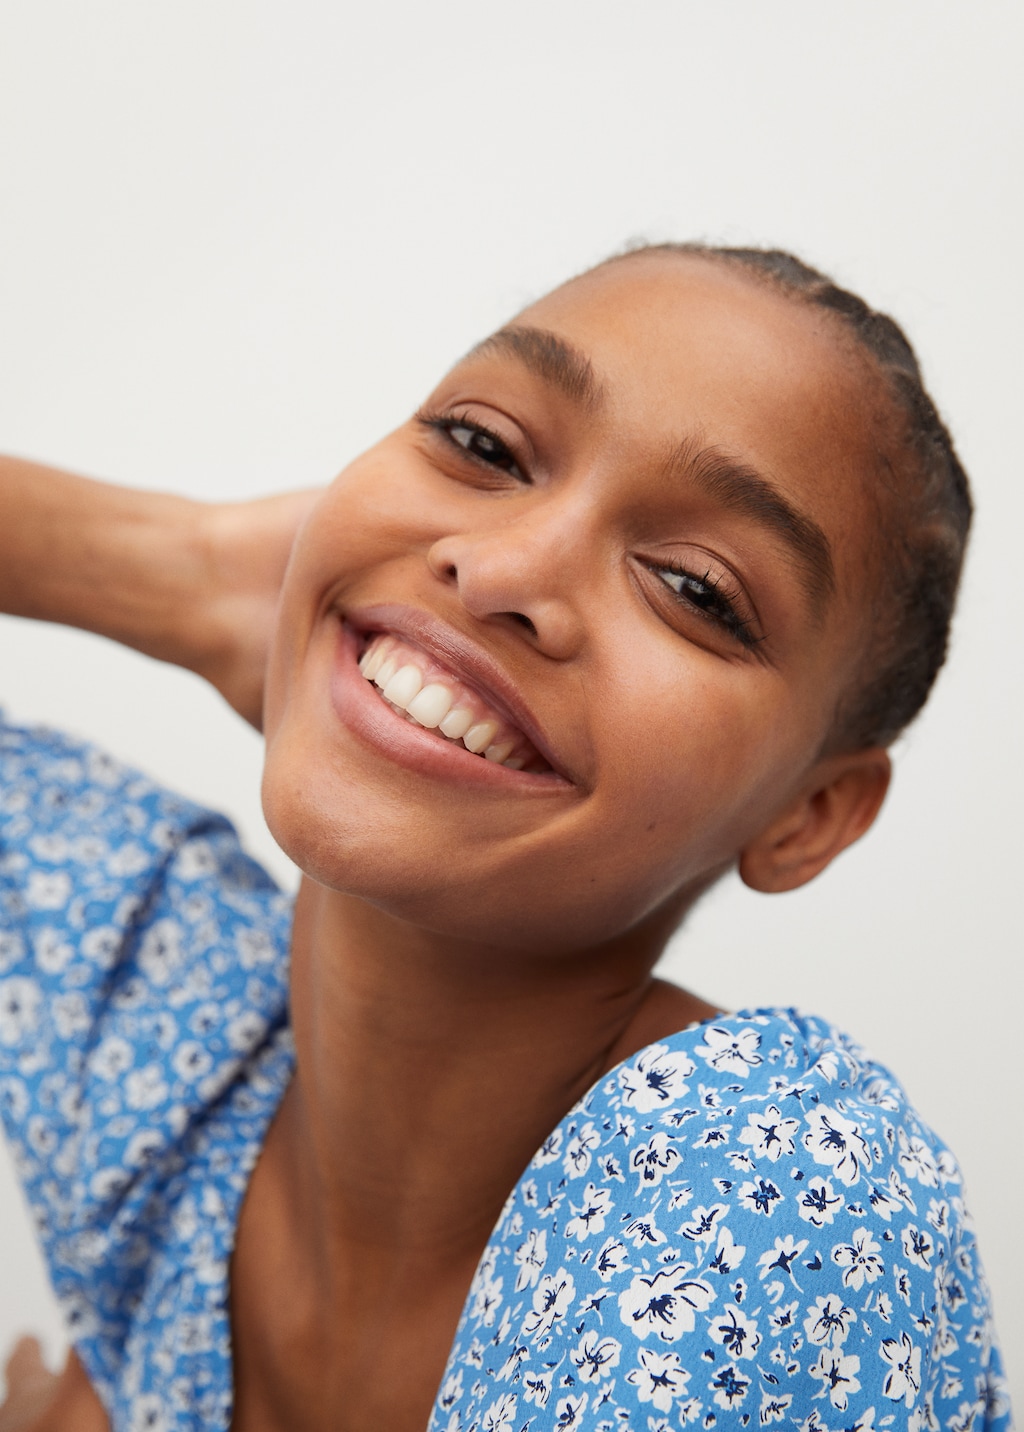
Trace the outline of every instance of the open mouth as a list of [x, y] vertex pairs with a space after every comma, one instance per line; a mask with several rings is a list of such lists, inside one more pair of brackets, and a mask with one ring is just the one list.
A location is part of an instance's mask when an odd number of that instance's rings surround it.
[[439, 741], [460, 746], [468, 752], [512, 770], [541, 774], [551, 772], [551, 767], [523, 733], [477, 691], [417, 647], [385, 632], [369, 635], [357, 665], [365, 679], [376, 687], [382, 700], [398, 714], [435, 735]]

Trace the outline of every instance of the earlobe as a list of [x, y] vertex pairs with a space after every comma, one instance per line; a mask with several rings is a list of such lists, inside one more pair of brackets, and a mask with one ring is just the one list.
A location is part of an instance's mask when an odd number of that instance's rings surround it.
[[802, 886], [819, 874], [832, 860], [867, 831], [881, 808], [891, 778], [891, 764], [887, 751], [878, 747], [823, 759], [815, 768], [800, 795], [740, 854], [739, 875], [750, 888], [766, 893], [779, 893]]

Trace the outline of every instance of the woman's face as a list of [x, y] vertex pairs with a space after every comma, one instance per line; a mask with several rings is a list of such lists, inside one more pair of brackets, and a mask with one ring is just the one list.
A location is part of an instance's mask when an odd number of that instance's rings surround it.
[[864, 638], [877, 402], [869, 372], [844, 345], [831, 319], [705, 260], [649, 255], [602, 267], [543, 298], [456, 366], [431, 394], [422, 412], [348, 467], [328, 490], [299, 537], [285, 584], [267, 694], [265, 803], [271, 828], [284, 848], [313, 878], [437, 931], [499, 945], [576, 949], [615, 936], [724, 869], [808, 783]]

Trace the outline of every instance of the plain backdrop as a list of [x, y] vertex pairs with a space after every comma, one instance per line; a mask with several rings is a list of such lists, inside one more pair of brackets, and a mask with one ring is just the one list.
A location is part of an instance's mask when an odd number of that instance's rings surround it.
[[[1011, 1375], [1024, 1393], [1021, 1109], [1021, 751], [1024, 499], [1020, 474], [1023, 10], [1013, 4], [867, 0], [857, 3], [516, 0], [516, 4], [230, 0], [4, 0], [0, 7], [0, 448], [120, 482], [220, 499], [321, 482], [408, 414], [452, 360], [526, 301], [637, 236], [789, 245], [906, 323], [973, 479], [979, 511], [951, 660], [927, 714], [898, 748], [896, 783], [875, 831], [810, 888], [783, 898], [756, 896], [728, 880], [702, 904], [668, 954], [666, 972], [725, 1005], [792, 1002], [834, 1018], [895, 1068], [922, 1112], [956, 1150], [966, 1174]], [[0, 697], [13, 714], [70, 726], [236, 819], [250, 845], [287, 882], [294, 876], [263, 826], [258, 803], [259, 740], [197, 680], [80, 633], [0, 623]], [[0, 1342], [33, 1327], [57, 1354], [60, 1328], [7, 1163], [0, 1166]]]

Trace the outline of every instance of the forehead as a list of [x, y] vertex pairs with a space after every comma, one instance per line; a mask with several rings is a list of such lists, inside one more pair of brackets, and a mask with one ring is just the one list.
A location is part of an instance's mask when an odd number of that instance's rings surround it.
[[639, 255], [605, 265], [565, 284], [525, 310], [513, 324], [548, 330], [570, 341], [591, 363], [596, 394], [587, 423], [617, 441], [662, 451], [684, 443], [711, 444], [760, 472], [827, 530], [855, 558], [877, 516], [872, 498], [882, 461], [887, 405], [879, 378], [835, 316], [785, 295], [725, 264], [680, 255]]

